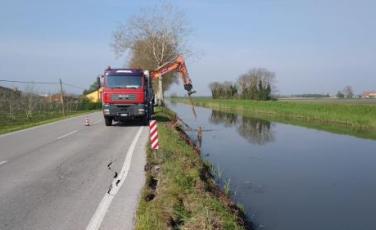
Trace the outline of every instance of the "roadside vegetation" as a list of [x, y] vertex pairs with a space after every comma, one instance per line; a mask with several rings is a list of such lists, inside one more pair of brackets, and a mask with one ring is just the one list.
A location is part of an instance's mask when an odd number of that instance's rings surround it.
[[54, 95], [47, 97], [39, 95], [33, 92], [27, 92], [5, 88], [3, 87], [0, 91], [0, 134], [23, 129], [55, 121], [69, 117], [93, 111], [100, 108], [100, 103], [92, 103], [82, 97], [64, 96], [64, 104], [62, 104], [60, 95]]
[[[336, 103], [333, 101], [320, 102], [320, 100], [312, 100], [308, 101], [302, 100], [276, 101], [233, 100], [214, 99], [206, 98], [194, 98], [193, 103], [198, 106], [208, 107], [217, 110], [240, 114], [243, 115], [270, 119], [272, 120], [317, 128], [329, 131], [340, 133], [354, 134], [357, 136], [376, 138], [376, 104], [358, 103]], [[173, 98], [174, 102], [190, 103], [186, 98]]]
[[199, 154], [199, 150], [195, 148], [190, 143], [188, 138], [177, 123], [175, 116], [171, 111], [164, 109], [157, 111], [156, 116], [158, 123], [158, 130], [160, 146], [158, 152], [154, 153], [149, 149], [147, 153], [147, 164], [145, 167], [147, 179], [137, 213], [136, 229], [248, 229], [252, 229], [250, 224], [248, 223], [242, 210], [236, 206], [226, 194], [218, 188], [210, 171], [211, 167], [204, 163]]

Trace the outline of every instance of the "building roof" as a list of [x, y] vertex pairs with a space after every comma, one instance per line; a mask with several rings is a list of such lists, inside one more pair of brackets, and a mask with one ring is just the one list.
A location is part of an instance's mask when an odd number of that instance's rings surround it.
[[90, 100], [90, 101], [95, 103], [100, 102], [100, 93], [102, 92], [102, 88], [99, 88], [101, 89], [92, 92], [84, 96]]
[[364, 97], [376, 97], [376, 91], [366, 91], [361, 95]]

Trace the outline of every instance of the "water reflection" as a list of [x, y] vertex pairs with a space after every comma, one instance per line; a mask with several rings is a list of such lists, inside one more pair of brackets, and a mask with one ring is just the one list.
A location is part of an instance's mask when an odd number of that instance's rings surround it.
[[263, 145], [270, 142], [274, 142], [274, 135], [271, 122], [264, 120], [256, 118], [239, 116], [235, 114], [218, 111], [212, 110], [211, 116], [209, 121], [214, 124], [223, 124], [228, 127], [236, 126], [237, 132], [249, 142], [253, 144]]
[[238, 117], [240, 117], [236, 114], [227, 113], [219, 111], [213, 110], [212, 109], [210, 120], [211, 123], [216, 124], [223, 124], [227, 127], [231, 127], [237, 124], [238, 122]]
[[[218, 178], [231, 179], [230, 185], [236, 201], [244, 205], [246, 213], [255, 224], [255, 229], [276, 230], [282, 229], [295, 230], [324, 230], [353, 229], [374, 230], [374, 209], [376, 205], [376, 168], [374, 162], [376, 162], [376, 142], [373, 141], [304, 128], [293, 125], [267, 121], [260, 119], [244, 117], [234, 114], [215, 111], [205, 108], [197, 107], [197, 119], [193, 118], [190, 106], [178, 104], [171, 108], [189, 125], [188, 132], [192, 137], [197, 139], [197, 145], [201, 145], [202, 157], [210, 162], [219, 171]], [[202, 136], [197, 135], [201, 132]]]
[[269, 142], [273, 142], [274, 140], [274, 136], [272, 127], [270, 122], [266, 120], [258, 119], [256, 118], [242, 117], [237, 129], [239, 134], [246, 139], [251, 143], [262, 145], [263, 145]]

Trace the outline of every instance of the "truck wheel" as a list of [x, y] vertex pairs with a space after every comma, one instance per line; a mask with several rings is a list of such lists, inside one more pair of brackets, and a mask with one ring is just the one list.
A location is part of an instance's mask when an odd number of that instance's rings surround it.
[[104, 117], [105, 119], [105, 125], [107, 126], [111, 126], [112, 124], [112, 117]]

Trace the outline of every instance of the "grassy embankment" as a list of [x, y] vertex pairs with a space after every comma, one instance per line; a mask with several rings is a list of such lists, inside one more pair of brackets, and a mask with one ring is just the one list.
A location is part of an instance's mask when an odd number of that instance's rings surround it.
[[[337, 133], [346, 134], [367, 138], [376, 139], [376, 104], [347, 102], [349, 103], [342, 103], [341, 100], [323, 101], [317, 100], [307, 101], [303, 100], [279, 101], [261, 101], [239, 100], [224, 100], [205, 98], [194, 98], [193, 101], [195, 105], [233, 113], [276, 121], [286, 123], [304, 126]], [[188, 99], [182, 98], [172, 98], [176, 102], [189, 103]]]
[[96, 110], [81, 110], [83, 111], [78, 111], [67, 113], [65, 117], [61, 112], [55, 112], [49, 113], [45, 112], [36, 114], [31, 118], [26, 118], [25, 116], [21, 117], [19, 117], [16, 119], [10, 119], [7, 117], [1, 117], [0, 115], [0, 134], [4, 134], [6, 133], [20, 130], [36, 126], [50, 123], [64, 119], [76, 116], [82, 115], [82, 114], [94, 112]]
[[190, 145], [189, 141], [180, 128], [176, 125], [175, 115], [167, 109], [163, 109], [156, 113], [156, 118], [159, 122], [158, 129], [160, 148], [155, 155], [149, 149], [147, 153], [147, 164], [145, 168], [147, 176], [147, 180], [138, 209], [137, 214], [136, 229], [148, 229], [152, 230], [163, 229], [252, 229], [247, 223], [243, 213], [215, 184], [208, 165], [203, 162], [197, 149]]

